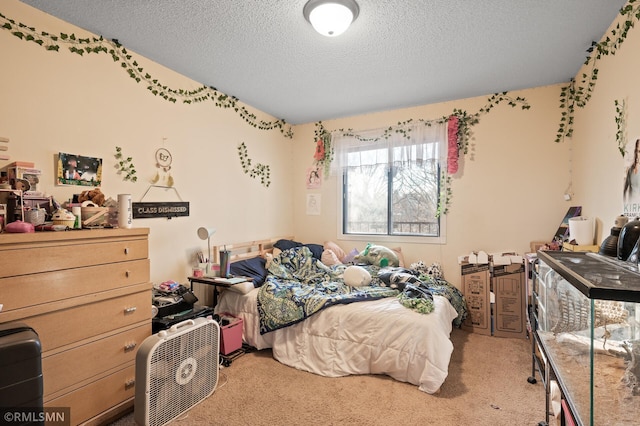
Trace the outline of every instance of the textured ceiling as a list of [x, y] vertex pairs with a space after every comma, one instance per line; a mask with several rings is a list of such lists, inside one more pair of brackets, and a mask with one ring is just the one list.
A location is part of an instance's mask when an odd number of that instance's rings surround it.
[[95, 34], [117, 39], [128, 49], [206, 85], [212, 86], [278, 118], [297, 124], [471, 97], [565, 82], [577, 74], [592, 41], [599, 41], [627, 0], [358, 0], [360, 15], [350, 28], [339, 37], [329, 38], [317, 34], [303, 16], [304, 0], [21, 0], [26, 3]]

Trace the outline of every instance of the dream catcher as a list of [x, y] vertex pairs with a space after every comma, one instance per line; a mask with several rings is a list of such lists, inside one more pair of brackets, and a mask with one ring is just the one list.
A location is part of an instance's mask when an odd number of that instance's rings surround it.
[[174, 183], [174, 180], [170, 172], [171, 168], [172, 160], [172, 156], [170, 152], [165, 148], [161, 148], [156, 151], [155, 155], [156, 167], [157, 169], [156, 174], [152, 180], [152, 184], [158, 184], [163, 185], [169, 187], [173, 187]]

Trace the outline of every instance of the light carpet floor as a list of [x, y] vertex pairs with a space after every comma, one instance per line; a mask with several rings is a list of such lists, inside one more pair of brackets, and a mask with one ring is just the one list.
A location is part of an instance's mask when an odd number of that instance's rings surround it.
[[[366, 375], [337, 378], [326, 378], [285, 366], [274, 360], [270, 350], [256, 351], [235, 359], [229, 367], [221, 369], [218, 387], [212, 395], [171, 423], [178, 426], [201, 425], [366, 425], [488, 425], [495, 426], [534, 425], [545, 419], [545, 397], [543, 383], [537, 375], [538, 383], [532, 385], [526, 380], [531, 374], [531, 344], [530, 340], [491, 337], [454, 329], [451, 336], [454, 346], [448, 377], [438, 393], [432, 395], [419, 391], [415, 385], [399, 382], [385, 376]], [[113, 422], [112, 426], [129, 426], [135, 424], [133, 413]]]

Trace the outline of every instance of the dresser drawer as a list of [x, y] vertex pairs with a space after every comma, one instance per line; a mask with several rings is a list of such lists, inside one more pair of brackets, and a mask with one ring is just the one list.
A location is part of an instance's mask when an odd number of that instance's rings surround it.
[[133, 361], [138, 348], [145, 338], [151, 335], [151, 326], [148, 322], [143, 325], [61, 352], [42, 358], [42, 365], [45, 401], [49, 400], [51, 395], [71, 386], [87, 380], [104, 372]]
[[32, 274], [7, 278], [0, 278], [0, 293], [2, 293], [3, 312], [7, 312], [12, 310], [71, 298], [146, 282], [150, 279], [149, 275], [150, 263], [147, 259], [128, 262], [121, 262], [108, 265], [93, 266], [85, 268], [77, 268], [45, 273]]
[[148, 258], [148, 242], [146, 238], [110, 241], [94, 240], [82, 241], [74, 246], [73, 241], [48, 245], [40, 245], [32, 247], [24, 246], [0, 251], [0, 278], [45, 272], [58, 271], [73, 268], [107, 264]]
[[70, 308], [22, 319], [21, 321], [33, 328], [39, 336], [43, 353], [50, 350], [99, 335], [129, 325], [151, 319], [151, 294], [149, 290]]
[[135, 393], [135, 364], [130, 364], [124, 368], [74, 391], [54, 399], [45, 403], [45, 407], [69, 407], [71, 420], [68, 424], [77, 425], [92, 418], [101, 413], [114, 407], [129, 399], [133, 400]]

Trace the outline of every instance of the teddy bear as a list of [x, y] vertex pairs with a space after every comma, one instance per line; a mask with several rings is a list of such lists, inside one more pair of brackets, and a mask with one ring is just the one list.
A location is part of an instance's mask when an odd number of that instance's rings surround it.
[[102, 206], [105, 201], [105, 195], [101, 192], [100, 188], [95, 188], [95, 189], [84, 191], [78, 196], [78, 203], [82, 203], [86, 201], [90, 201], [97, 206]]

